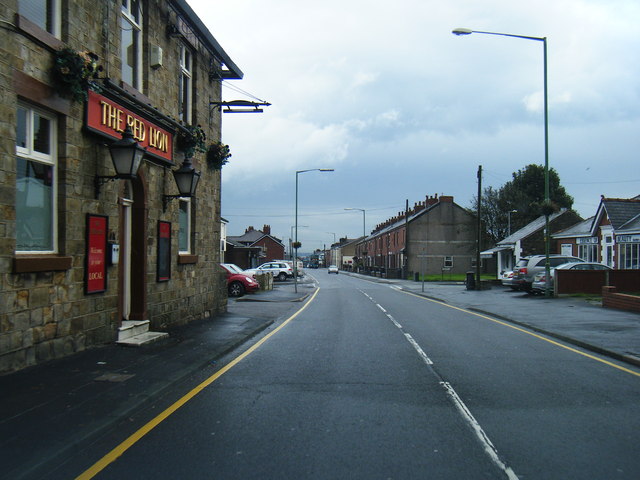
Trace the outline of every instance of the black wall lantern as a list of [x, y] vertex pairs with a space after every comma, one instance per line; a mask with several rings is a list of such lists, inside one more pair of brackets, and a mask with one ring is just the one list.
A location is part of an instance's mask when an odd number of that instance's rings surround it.
[[135, 140], [132, 133], [131, 128], [127, 126], [120, 139], [112, 143], [109, 147], [112, 161], [116, 172], [116, 176], [102, 176], [96, 175], [94, 180], [95, 192], [95, 198], [99, 198], [100, 189], [103, 184], [118, 179], [127, 179], [129, 180], [137, 178], [137, 173], [147, 149], [140, 146]]
[[163, 211], [166, 211], [166, 208], [169, 202], [175, 198], [188, 197], [194, 197], [195, 193], [201, 174], [201, 172], [195, 170], [191, 163], [191, 158], [185, 158], [181, 167], [177, 170], [173, 171], [174, 178], [177, 186], [180, 193], [177, 195], [163, 195]]

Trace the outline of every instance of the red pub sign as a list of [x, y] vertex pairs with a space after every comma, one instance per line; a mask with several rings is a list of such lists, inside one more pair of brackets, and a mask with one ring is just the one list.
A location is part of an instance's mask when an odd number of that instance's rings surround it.
[[112, 138], [116, 140], [120, 139], [127, 125], [131, 128], [134, 138], [139, 144], [147, 149], [147, 154], [172, 162], [172, 155], [173, 147], [172, 143], [173, 137], [171, 133], [127, 109], [110, 99], [93, 91], [89, 90], [88, 95], [86, 123], [87, 128], [95, 132]]

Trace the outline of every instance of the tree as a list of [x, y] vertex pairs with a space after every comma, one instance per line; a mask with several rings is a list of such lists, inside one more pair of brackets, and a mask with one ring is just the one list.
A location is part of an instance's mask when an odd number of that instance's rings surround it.
[[[512, 179], [496, 190], [491, 187], [485, 187], [482, 194], [481, 211], [481, 218], [486, 232], [493, 245], [508, 235], [509, 212], [516, 211], [510, 215], [512, 233], [544, 214], [544, 198], [545, 194], [544, 183], [544, 166], [532, 164], [512, 174]], [[562, 208], [570, 209], [573, 204], [573, 199], [560, 184], [560, 177], [554, 169], [549, 169], [550, 210], [557, 211]], [[477, 198], [473, 197], [471, 208], [475, 214], [477, 210]]]
[[[512, 215], [512, 231], [522, 227], [544, 214], [544, 198], [545, 194], [544, 183], [544, 166], [532, 164], [512, 174], [512, 179], [501, 187], [499, 191], [499, 207], [507, 221], [506, 212], [517, 210], [517, 214]], [[549, 183], [550, 211], [558, 211], [562, 208], [571, 209], [574, 198], [567, 194], [565, 188], [561, 185], [559, 175], [552, 167], [549, 171]]]
[[[507, 218], [505, 213], [501, 209], [499, 195], [499, 191], [490, 186], [483, 189], [480, 215], [483, 226], [488, 238], [484, 240], [493, 245], [506, 236], [507, 236]], [[477, 212], [477, 199], [475, 195], [472, 200], [471, 213], [475, 216]]]

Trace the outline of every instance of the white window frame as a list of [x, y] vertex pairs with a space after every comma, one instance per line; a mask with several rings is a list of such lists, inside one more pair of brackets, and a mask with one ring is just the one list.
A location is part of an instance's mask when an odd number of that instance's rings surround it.
[[23, 0], [18, 1], [19, 14], [28, 19], [43, 29], [57, 38], [60, 38], [61, 32], [61, 0], [50, 0], [50, 4], [46, 1], [42, 4], [42, 8], [44, 8], [44, 13], [45, 17], [51, 17], [51, 27], [49, 28], [45, 25], [40, 25], [38, 21], [31, 16], [26, 4], [31, 3], [38, 3], [36, 2], [26, 2]]
[[[17, 107], [26, 111], [26, 122], [25, 129], [27, 145], [24, 147], [16, 145], [16, 156], [28, 161], [41, 163], [52, 167], [51, 210], [51, 236], [52, 250], [20, 250], [16, 249], [16, 254], [50, 254], [58, 252], [58, 223], [57, 200], [58, 183], [57, 180], [58, 175], [57, 166], [57, 116], [27, 104], [20, 102]], [[39, 152], [34, 149], [34, 117], [37, 115], [44, 118], [49, 121], [49, 154]], [[16, 211], [16, 232], [18, 229], [17, 225], [20, 220]]]
[[[178, 199], [179, 203], [179, 215], [182, 215], [183, 210], [182, 207], [186, 203], [186, 232], [183, 231], [182, 224], [179, 219], [178, 226], [178, 246], [179, 254], [191, 254], [192, 252], [191, 244], [192, 232], [192, 215], [191, 208], [192, 210], [191, 198], [187, 197], [181, 197]], [[180, 240], [184, 233], [186, 233], [186, 249], [182, 248]]]
[[193, 53], [184, 43], [180, 47], [180, 62], [179, 85], [179, 119], [190, 125], [193, 123], [193, 110], [192, 106], [193, 92], [193, 82], [192, 78], [193, 66]]
[[[132, 31], [138, 46], [136, 54], [132, 86], [142, 92], [142, 53], [143, 49], [142, 40], [142, 27], [143, 21], [142, 0], [122, 0], [121, 14], [121, 31], [120, 40], [122, 43], [122, 30], [125, 23]], [[126, 63], [126, 58], [123, 58], [122, 45], [120, 54], [123, 67]], [[132, 9], [137, 4], [140, 10], [137, 13], [137, 19], [135, 13]], [[122, 74], [123, 69], [120, 70]]]
[[619, 243], [618, 246], [618, 255], [619, 259], [618, 266], [619, 269], [640, 269], [640, 243]]
[[453, 262], [453, 256], [444, 256], [443, 261], [443, 267], [448, 268], [452, 268], [454, 263]]
[[577, 256], [582, 259], [586, 262], [598, 262], [598, 244], [578, 244], [578, 249]]

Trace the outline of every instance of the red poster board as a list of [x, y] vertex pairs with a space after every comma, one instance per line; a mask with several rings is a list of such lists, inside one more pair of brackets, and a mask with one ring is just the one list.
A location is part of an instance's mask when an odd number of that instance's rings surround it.
[[107, 287], [106, 255], [107, 251], [108, 216], [87, 214], [86, 221], [86, 257], [85, 280], [85, 293], [88, 294], [100, 293], [106, 291]]
[[157, 281], [162, 282], [169, 281], [171, 276], [171, 223], [164, 221], [158, 221], [158, 239], [157, 244], [158, 246], [157, 251], [158, 255], [157, 262]]

